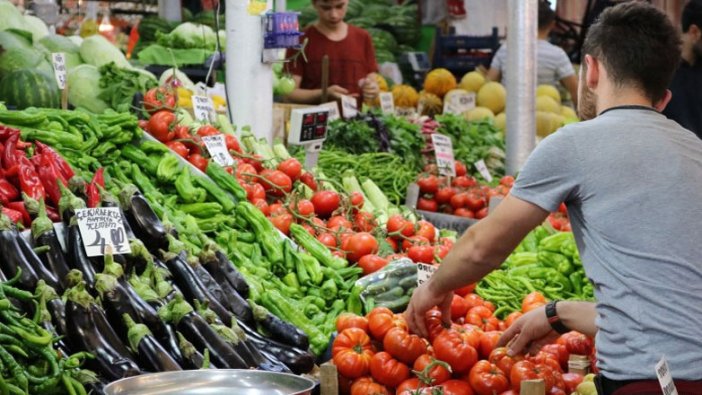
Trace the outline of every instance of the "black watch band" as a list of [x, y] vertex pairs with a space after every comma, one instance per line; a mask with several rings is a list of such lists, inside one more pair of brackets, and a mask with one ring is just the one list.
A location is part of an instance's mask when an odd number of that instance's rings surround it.
[[547, 319], [553, 330], [560, 334], [566, 333], [570, 331], [562, 322], [558, 316], [556, 308], [557, 301], [551, 301], [546, 305], [545, 310], [546, 315]]

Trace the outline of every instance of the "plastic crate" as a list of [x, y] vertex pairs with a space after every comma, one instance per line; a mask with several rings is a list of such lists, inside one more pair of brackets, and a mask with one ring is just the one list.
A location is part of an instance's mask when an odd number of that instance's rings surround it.
[[473, 70], [480, 65], [488, 67], [492, 59], [500, 44], [499, 42], [498, 29], [494, 27], [490, 36], [468, 36], [448, 35], [444, 34], [440, 28], [437, 28], [434, 53], [432, 61], [434, 68], [446, 68], [460, 78], [465, 73]]

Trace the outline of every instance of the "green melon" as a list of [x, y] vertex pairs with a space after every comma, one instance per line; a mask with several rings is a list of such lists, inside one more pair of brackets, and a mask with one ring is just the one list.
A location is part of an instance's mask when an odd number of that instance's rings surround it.
[[0, 101], [4, 101], [7, 105], [14, 106], [18, 109], [24, 109], [30, 107], [59, 108], [60, 102], [60, 95], [57, 84], [53, 76], [47, 73], [31, 69], [21, 69], [13, 72], [5, 76], [0, 82]]
[[44, 59], [41, 54], [41, 53], [33, 49], [15, 48], [3, 52], [0, 56], [0, 76], [3, 76], [18, 70], [32, 68], [38, 65]]

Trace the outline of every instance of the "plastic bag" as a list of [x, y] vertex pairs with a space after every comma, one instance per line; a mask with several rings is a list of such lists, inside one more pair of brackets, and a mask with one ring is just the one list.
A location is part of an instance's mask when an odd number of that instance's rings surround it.
[[396, 313], [404, 311], [408, 304], [413, 291], [417, 285], [417, 265], [407, 258], [404, 258], [391, 262], [381, 270], [361, 278], [355, 284], [363, 289], [360, 295], [366, 313], [370, 312], [373, 308], [379, 306], [386, 307]]

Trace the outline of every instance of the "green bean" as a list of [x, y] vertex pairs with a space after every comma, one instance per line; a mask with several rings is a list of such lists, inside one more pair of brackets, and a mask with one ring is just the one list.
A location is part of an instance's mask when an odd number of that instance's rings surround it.
[[6, 351], [4, 347], [0, 347], [0, 360], [6, 365], [13, 377], [20, 386], [22, 388], [26, 391], [28, 387], [28, 381], [23, 368], [21, 366], [12, 356], [9, 352]]

